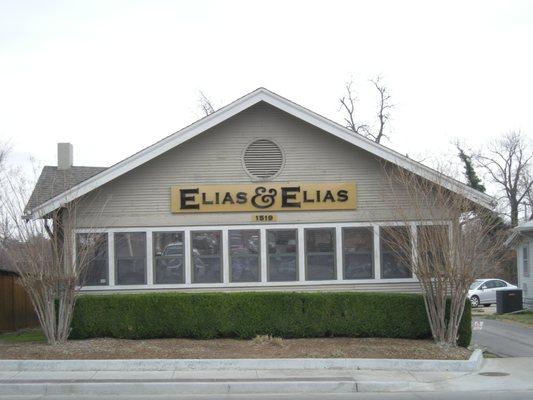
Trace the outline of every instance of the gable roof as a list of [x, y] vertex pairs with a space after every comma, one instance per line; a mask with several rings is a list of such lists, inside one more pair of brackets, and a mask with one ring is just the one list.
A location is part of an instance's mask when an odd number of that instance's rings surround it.
[[463, 194], [472, 201], [488, 208], [492, 207], [493, 198], [458, 181], [444, 175], [395, 151], [357, 134], [343, 126], [284, 98], [264, 88], [259, 88], [254, 91], [236, 100], [228, 105], [125, 159], [77, 184], [41, 203], [28, 208], [25, 218], [40, 218], [67, 203], [126, 173], [243, 111], [260, 102], [264, 102], [308, 123], [318, 128], [377, 156], [449, 189]]
[[106, 167], [96, 167], [74, 166], [66, 170], [60, 170], [55, 166], [44, 166], [28, 202], [25, 208], [25, 212], [29, 211], [58, 195], [106, 169]]

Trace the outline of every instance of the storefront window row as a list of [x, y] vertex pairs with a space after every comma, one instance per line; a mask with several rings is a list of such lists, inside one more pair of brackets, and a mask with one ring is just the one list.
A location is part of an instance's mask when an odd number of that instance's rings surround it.
[[[380, 279], [406, 279], [413, 278], [411, 271], [395, 254], [390, 244], [394, 235], [407, 235], [412, 245], [416, 240], [416, 232], [421, 226], [358, 226], [286, 228], [238, 229], [194, 229], [170, 231], [154, 231], [77, 233], [78, 264], [86, 265], [82, 279], [82, 287], [148, 285], [185, 285], [242, 284], [292, 282], [350, 281]], [[88, 250], [79, 258], [84, 247]]]

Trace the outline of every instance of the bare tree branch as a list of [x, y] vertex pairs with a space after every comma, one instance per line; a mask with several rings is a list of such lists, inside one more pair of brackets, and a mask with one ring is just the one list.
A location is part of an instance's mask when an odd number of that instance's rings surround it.
[[390, 116], [389, 110], [394, 106], [390, 102], [391, 97], [388, 93], [387, 87], [383, 85], [381, 81], [382, 78], [379, 76], [371, 81], [375, 87], [379, 94], [378, 118], [378, 131], [375, 136], [375, 140], [378, 144], [384, 136], [386, 137], [384, 133], [385, 127], [389, 120]]
[[433, 338], [439, 344], [445, 347], [455, 346], [458, 338], [459, 326], [464, 310], [465, 302], [470, 284], [488, 269], [501, 263], [507, 256], [503, 244], [509, 232], [501, 227], [501, 221], [493, 211], [485, 209], [473, 203], [462, 193], [451, 192], [438, 182], [430, 182], [396, 166], [386, 165], [385, 168], [394, 201], [394, 212], [402, 226], [379, 228], [384, 231], [380, 236], [384, 246], [391, 248], [398, 263], [410, 269], [420, 282]]
[[379, 102], [377, 116], [378, 124], [377, 131], [374, 133], [369, 124], [357, 122], [356, 113], [356, 106], [357, 98], [353, 89], [353, 81], [347, 82], [345, 86], [346, 95], [339, 99], [341, 109], [345, 112], [346, 116], [344, 119], [346, 127], [355, 133], [360, 134], [380, 144], [382, 139], [387, 137], [385, 134], [385, 129], [390, 117], [389, 111], [393, 106], [390, 102], [391, 98], [385, 85], [382, 84], [380, 76], [370, 81], [378, 92]]
[[213, 103], [201, 90], [199, 93], [199, 98], [198, 103], [199, 101], [199, 106], [203, 113], [207, 116], [215, 112], [215, 108]]
[[85, 230], [92, 239], [81, 247], [73, 230], [78, 226], [80, 215], [79, 202], [88, 201], [87, 198], [65, 204], [41, 220], [23, 220], [24, 208], [29, 196], [32, 185], [21, 172], [13, 169], [6, 169], [0, 173], [1, 184], [0, 189], [0, 209], [1, 219], [9, 224], [10, 236], [0, 244], [9, 264], [18, 274], [20, 283], [24, 288], [32, 302], [41, 326], [49, 344], [55, 344], [63, 342], [68, 339], [77, 292], [84, 282], [84, 276], [95, 250], [102, 242], [104, 236], [89, 228]]
[[518, 224], [520, 208], [527, 208], [529, 203], [528, 197], [533, 197], [530, 193], [533, 186], [533, 181], [531, 172], [533, 160], [533, 152], [527, 142], [525, 137], [519, 132], [510, 132], [490, 144], [487, 149], [482, 152], [475, 157], [478, 164], [486, 173], [492, 182], [497, 186], [499, 191], [503, 193], [508, 207], [508, 214], [510, 218], [512, 227]]

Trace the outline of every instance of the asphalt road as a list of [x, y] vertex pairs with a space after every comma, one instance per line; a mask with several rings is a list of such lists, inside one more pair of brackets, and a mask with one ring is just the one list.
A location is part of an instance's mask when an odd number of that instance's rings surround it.
[[493, 320], [474, 318], [474, 321], [481, 321], [483, 324], [481, 330], [473, 330], [473, 345], [485, 349], [490, 352], [501, 357], [533, 357], [533, 328], [523, 326], [515, 323]]
[[[508, 391], [488, 391], [454, 392], [421, 392], [387, 393], [370, 393], [298, 395], [299, 394], [287, 395], [217, 395], [195, 396], [150, 396], [150, 399], [157, 400], [326, 400], [434, 400], [456, 400], [460, 399], [477, 400], [524, 400], [533, 399], [533, 391], [522, 391], [510, 390]], [[118, 396], [79, 397], [51, 396], [27, 396], [3, 397], [2, 400], [64, 400], [68, 399], [85, 400], [126, 400], [126, 397]], [[128, 397], [128, 399], [144, 399], [147, 397]]]

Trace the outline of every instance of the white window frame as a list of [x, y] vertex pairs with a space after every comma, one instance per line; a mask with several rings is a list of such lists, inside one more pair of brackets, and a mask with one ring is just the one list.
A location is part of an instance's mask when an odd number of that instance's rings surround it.
[[[410, 226], [413, 243], [416, 243], [416, 225], [449, 224], [449, 221], [415, 221], [407, 223], [395, 221], [382, 221], [384, 222], [328, 223], [286, 224], [257, 224], [206, 226], [137, 227], [92, 228], [88, 229], [79, 228], [74, 230], [72, 234], [92, 232], [108, 232], [109, 286], [84, 286], [80, 290], [86, 292], [155, 289], [192, 289], [215, 288], [277, 287], [345, 285], [348, 287], [355, 284], [412, 283], [419, 282], [415, 275], [409, 278], [393, 278], [387, 279], [381, 278], [380, 243], [380, 236], [379, 231], [381, 226]], [[125, 232], [146, 232], [147, 239], [152, 236], [154, 232], [177, 232], [184, 232], [185, 256], [185, 284], [156, 284], [152, 283], [143, 285], [117, 285], [115, 281], [114, 242], [114, 234]], [[229, 229], [236, 230], [241, 229], [245, 230], [258, 229], [261, 235], [261, 282], [230, 282], [229, 275], [229, 264], [228, 233]], [[342, 241], [338, 237], [339, 232], [345, 227], [372, 227], [374, 234], [374, 279], [343, 279]], [[296, 229], [298, 234], [298, 253], [299, 281], [271, 282], [267, 281], [266, 229]], [[337, 279], [332, 280], [305, 281], [305, 248], [304, 231], [308, 228], [336, 228]], [[222, 283], [191, 283], [192, 263], [190, 251], [192, 231], [222, 231], [222, 248], [223, 276]], [[146, 239], [147, 251], [147, 258], [152, 258], [148, 248], [150, 241]], [[413, 258], [416, 250], [416, 246], [413, 246]]]
[[530, 258], [529, 243], [527, 243], [522, 246], [521, 256], [522, 272], [524, 278], [529, 278], [530, 276]]
[[[228, 245], [229, 243], [229, 231], [255, 231], [259, 232], [259, 253], [257, 256], [259, 264], [259, 281], [247, 282], [245, 283], [257, 283], [261, 282], [263, 277], [262, 264], [263, 243], [262, 236], [262, 229], [238, 229], [230, 228], [227, 230], [228, 234]], [[232, 259], [230, 250], [228, 246], [223, 249], [227, 249], [226, 253], [228, 253], [227, 257], [228, 257], [229, 272], [228, 277], [229, 282], [236, 283], [232, 281], [231, 276], [232, 278]]]
[[[191, 263], [185, 265], [186, 269], [190, 270], [191, 281], [190, 286], [195, 287], [205, 286], [206, 287], [213, 287], [217, 285], [225, 286], [230, 283], [229, 270], [229, 257], [227, 249], [229, 241], [228, 238], [228, 227], [224, 229], [221, 228], [217, 229], [190, 229], [185, 231], [185, 233], [189, 238], [189, 248], [184, 250], [190, 254], [189, 262]], [[191, 232], [206, 232], [209, 231], [214, 231], [221, 232], [221, 244], [220, 242], [221, 250], [221, 267], [222, 271], [221, 282], [215, 283], [192, 283], [193, 273], [193, 263], [192, 256], [193, 252], [192, 243], [192, 236]], [[180, 286], [184, 284], [176, 284], [176, 286]], [[170, 287], [175, 285], [165, 285]]]
[[[346, 229], [350, 229], [350, 227], [342, 227], [337, 229], [337, 236], [341, 239], [336, 242], [341, 242], [337, 246], [337, 251], [341, 251], [341, 257], [337, 257], [337, 261], [341, 264], [342, 269], [336, 273], [341, 273], [344, 278], [345, 272], [344, 264], [345, 260], [344, 245], [344, 241]], [[376, 229], [375, 228], [371, 230], [372, 244], [372, 278], [366, 278], [356, 279], [359, 280], [367, 279], [372, 279], [376, 278], [376, 271], [375, 248], [374, 244], [375, 238], [375, 233]], [[370, 232], [370, 228], [368, 231]]]
[[[299, 257], [300, 247], [299, 243], [301, 239], [299, 235], [299, 230], [295, 227], [291, 229], [287, 229], [269, 228], [264, 229], [264, 235], [261, 237], [264, 238], [264, 253], [265, 257], [264, 264], [264, 274], [262, 277], [264, 282], [267, 282], [272, 285], [276, 285], [279, 283], [287, 283], [285, 282], [293, 283], [301, 281], [300, 272], [300, 263]], [[296, 261], [296, 271], [297, 279], [289, 281], [270, 281], [268, 278], [269, 257], [268, 252], [268, 244], [267, 231], [296, 231], [296, 249], [295, 253]]]
[[[149, 255], [146, 251], [151, 250], [151, 245], [148, 244], [148, 236], [152, 237], [152, 231], [144, 230], [131, 230], [125, 229], [123, 230], [113, 232], [113, 257], [112, 264], [110, 259], [109, 268], [113, 267], [113, 283], [115, 286], [127, 288], [146, 287], [150, 287], [154, 286], [153, 280], [148, 278], [149, 268], [153, 275], [153, 265], [149, 265]], [[116, 281], [117, 270], [118, 266], [116, 265], [115, 248], [115, 244], [114, 238], [116, 233], [124, 234], [133, 233], [144, 233], [145, 247], [144, 279], [146, 283], [144, 284], [130, 284], [116, 285], [115, 279]], [[105, 232], [94, 229], [90, 232], [96, 233]], [[109, 282], [111, 286], [111, 278]], [[76, 232], [79, 233], [84, 233], [82, 232]]]
[[147, 265], [147, 271], [150, 273], [151, 279], [148, 284], [158, 287], [167, 284], [161, 283], [156, 283], [156, 267], [155, 265], [156, 257], [154, 253], [153, 242], [154, 239], [153, 236], [154, 233], [158, 233], [183, 234], [183, 252], [184, 250], [183, 258], [184, 266], [183, 277], [183, 281], [187, 282], [185, 271], [185, 261], [187, 257], [185, 253], [187, 252], [185, 237], [185, 233], [182, 231], [175, 231], [171, 232], [167, 231], [154, 230], [152, 231], [147, 231], [147, 239], [149, 236], [150, 244], [148, 245], [148, 249], [151, 253], [150, 256], [150, 260]]
[[[305, 269], [304, 281], [309, 283], [320, 282], [338, 281], [339, 280], [339, 250], [338, 240], [337, 236], [339, 232], [340, 227], [336, 226], [329, 227], [324, 227], [320, 228], [310, 227], [304, 227], [304, 234], [302, 238], [304, 249], [305, 257], [303, 261]], [[317, 279], [313, 280], [307, 279], [308, 267], [307, 257], [308, 253], [306, 245], [306, 233], [309, 231], [318, 230], [321, 229], [328, 229], [333, 232], [333, 238], [334, 242], [333, 244], [334, 260], [333, 271], [335, 275], [335, 279], [329, 280]], [[340, 264], [342, 267], [342, 259]]]

